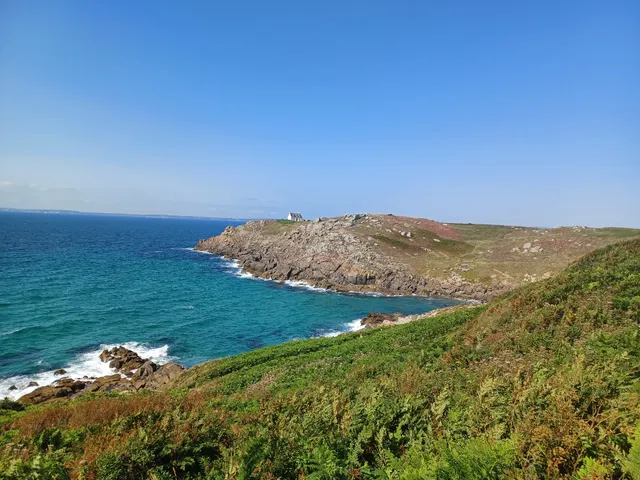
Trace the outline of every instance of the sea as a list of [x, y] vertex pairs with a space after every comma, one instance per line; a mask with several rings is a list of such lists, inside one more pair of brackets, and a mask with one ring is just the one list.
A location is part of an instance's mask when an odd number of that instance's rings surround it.
[[30, 382], [46, 385], [56, 381], [55, 370], [64, 368], [71, 378], [95, 377], [114, 373], [97, 357], [104, 348], [123, 345], [159, 363], [175, 361], [189, 367], [202, 362], [292, 340], [336, 335], [360, 329], [360, 318], [371, 312], [414, 314], [460, 303], [454, 299], [410, 296], [390, 296], [339, 293], [311, 287], [301, 282], [282, 283], [257, 279], [242, 271], [234, 261], [192, 250], [198, 240], [220, 234], [229, 225], [239, 225], [244, 222], [206, 219], [47, 213], [0, 212], [0, 397], [18, 398], [34, 389]]

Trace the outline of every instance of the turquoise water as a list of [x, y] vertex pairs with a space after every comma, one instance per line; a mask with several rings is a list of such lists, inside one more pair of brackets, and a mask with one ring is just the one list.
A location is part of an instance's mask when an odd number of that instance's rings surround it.
[[[43, 384], [53, 381], [53, 369], [64, 368], [74, 377], [108, 374], [108, 368], [97, 360], [97, 354], [105, 345], [126, 344], [143, 355], [161, 362], [173, 359], [188, 366], [207, 360], [295, 339], [332, 335], [355, 329], [359, 319], [371, 311], [417, 313], [457, 303], [451, 299], [414, 297], [379, 297], [336, 293], [248, 278], [231, 261], [190, 250], [200, 239], [219, 234], [231, 221], [21, 213], [0, 213], [0, 399], [7, 395], [15, 397], [29, 390], [26, 386], [31, 379]], [[19, 390], [9, 391], [9, 385], [16, 385]]]

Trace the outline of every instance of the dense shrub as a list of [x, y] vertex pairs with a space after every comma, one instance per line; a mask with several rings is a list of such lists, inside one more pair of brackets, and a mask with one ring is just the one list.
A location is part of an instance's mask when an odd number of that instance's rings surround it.
[[0, 400], [0, 410], [20, 411], [24, 410], [24, 406], [20, 403], [16, 401], [14, 401], [8, 398], [4, 398], [6, 399]]

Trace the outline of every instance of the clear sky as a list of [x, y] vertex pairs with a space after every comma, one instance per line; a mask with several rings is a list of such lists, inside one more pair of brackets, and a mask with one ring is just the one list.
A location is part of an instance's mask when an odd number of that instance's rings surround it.
[[640, 226], [640, 2], [636, 0], [446, 1], [417, 0], [229, 1], [98, 1], [2, 0], [0, 4], [0, 207], [61, 208], [91, 211], [275, 218], [297, 210], [307, 217], [336, 215], [353, 212], [390, 212], [450, 221], [540, 225]]

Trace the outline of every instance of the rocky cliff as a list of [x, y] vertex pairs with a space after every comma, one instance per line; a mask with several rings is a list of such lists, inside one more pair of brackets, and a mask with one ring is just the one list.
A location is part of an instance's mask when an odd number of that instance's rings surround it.
[[237, 260], [242, 268], [255, 275], [280, 281], [289, 280], [303, 281], [318, 287], [346, 291], [371, 292], [408, 295], [412, 294], [450, 296], [471, 299], [486, 300], [503, 289], [497, 287], [471, 283], [458, 276], [451, 276], [447, 278], [436, 278], [416, 275], [411, 268], [379, 252], [361, 238], [353, 229], [361, 217], [357, 216], [348, 216], [344, 218], [321, 220], [294, 225], [295, 228], [279, 228], [291, 226], [273, 221], [254, 221], [240, 227], [228, 227], [220, 236], [200, 241], [195, 249], [225, 256]]
[[306, 282], [314, 286], [342, 291], [379, 292], [384, 294], [444, 296], [485, 301], [519, 284], [550, 276], [584, 253], [622, 238], [640, 236], [640, 231], [628, 229], [589, 229], [585, 227], [571, 227], [551, 229], [481, 225], [446, 224], [430, 220], [389, 215], [362, 214], [297, 223], [271, 220], [253, 221], [239, 227], [229, 227], [219, 236], [199, 241], [195, 249], [237, 260], [240, 267], [254, 275], [279, 281], [292, 280]]

